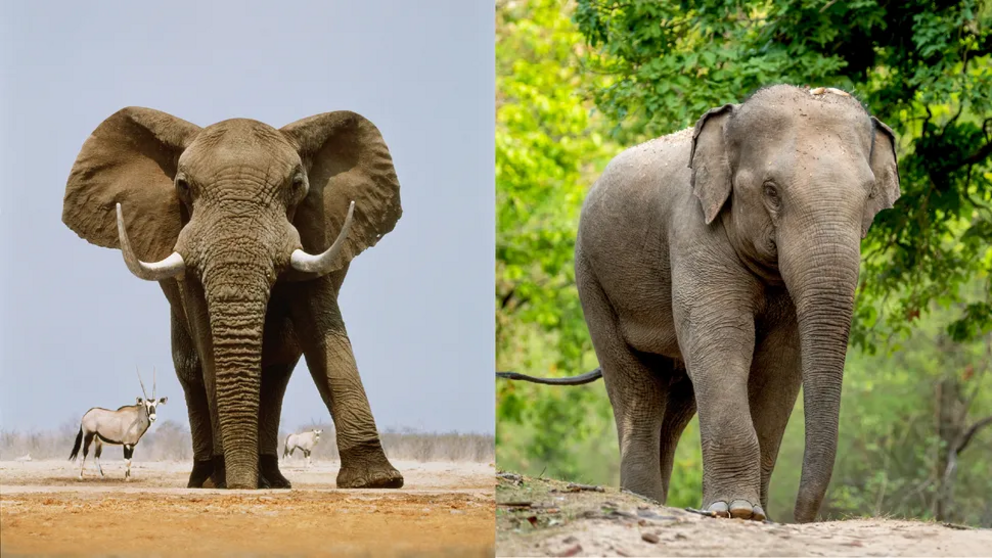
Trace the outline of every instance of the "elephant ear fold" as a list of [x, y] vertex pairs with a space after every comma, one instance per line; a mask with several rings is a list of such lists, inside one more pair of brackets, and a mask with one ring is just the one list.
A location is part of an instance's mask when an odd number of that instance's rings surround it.
[[731, 174], [725, 138], [725, 125], [737, 107], [731, 103], [720, 107], [711, 109], [698, 120], [694, 129], [688, 168], [692, 169], [691, 180], [694, 195], [699, 199], [704, 213], [705, 223], [710, 224], [716, 217], [731, 193]]
[[872, 116], [873, 130], [873, 138], [870, 159], [870, 166], [875, 179], [864, 213], [862, 227], [862, 239], [866, 236], [875, 216], [881, 211], [892, 207], [901, 194], [900, 189], [900, 180], [895, 145], [895, 136], [891, 128]]
[[402, 213], [398, 180], [389, 151], [378, 129], [367, 119], [351, 111], [336, 111], [312, 116], [287, 125], [281, 129], [298, 150], [308, 174], [310, 191], [295, 213], [294, 224], [299, 232], [304, 250], [310, 253], [321, 253], [332, 244], [344, 223], [350, 203], [355, 202], [353, 221], [344, 246], [333, 269], [341, 269], [365, 249], [375, 245], [381, 237], [393, 230]]
[[131, 244], [140, 260], [158, 261], [172, 252], [182, 226], [181, 206], [173, 184], [180, 154], [200, 130], [197, 126], [163, 112], [139, 107], [129, 107], [116, 112], [101, 123], [84, 143], [70, 171], [64, 198], [62, 220], [72, 230], [91, 243], [108, 248], [119, 248], [115, 205], [121, 203]]

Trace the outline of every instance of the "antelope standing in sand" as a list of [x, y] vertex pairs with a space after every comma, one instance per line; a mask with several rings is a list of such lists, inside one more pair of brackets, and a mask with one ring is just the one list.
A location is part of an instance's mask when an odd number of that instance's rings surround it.
[[283, 458], [292, 455], [297, 448], [302, 451], [307, 461], [307, 469], [312, 465], [311, 454], [314, 446], [318, 443], [322, 429], [314, 429], [306, 432], [291, 434], [287, 436], [283, 454]]
[[131, 461], [134, 447], [156, 419], [156, 406], [167, 402], [167, 396], [157, 400], [155, 396], [157, 390], [155, 372], [153, 368], [153, 394], [149, 399], [139, 372], [138, 377], [144, 397], [138, 397], [135, 405], [123, 406], [114, 411], [101, 408], [92, 408], [84, 414], [69, 460], [74, 462], [82, 445], [83, 457], [78, 479], [83, 479], [83, 473], [90, 444], [95, 440], [94, 460], [101, 477], [105, 476], [99, 462], [103, 444], [122, 445], [126, 467], [124, 480], [129, 482]]

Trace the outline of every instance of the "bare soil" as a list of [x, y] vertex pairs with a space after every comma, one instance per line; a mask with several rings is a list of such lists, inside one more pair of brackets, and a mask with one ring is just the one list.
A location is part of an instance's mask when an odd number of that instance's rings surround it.
[[492, 556], [494, 552], [494, 468], [491, 464], [447, 462], [429, 463], [394, 461], [394, 465], [405, 475], [405, 486], [399, 490], [339, 490], [334, 488], [339, 462], [315, 462], [313, 468], [305, 471], [302, 461], [290, 460], [282, 465], [283, 474], [293, 482], [293, 489], [244, 491], [185, 488], [191, 462], [134, 462], [131, 482], [123, 482], [123, 462], [107, 460], [103, 465], [106, 477], [101, 479], [90, 461], [83, 481], [77, 480], [78, 466], [62, 461], [0, 462], [0, 554], [6, 556], [327, 556], [356, 555], [379, 556]]
[[595, 487], [603, 491], [579, 490], [564, 482], [500, 473], [496, 491], [497, 509], [496, 551], [498, 556], [974, 556], [992, 557], [992, 530], [928, 522], [875, 518], [824, 522], [799, 525], [712, 518], [681, 509], [662, 506], [632, 494], [609, 488]]

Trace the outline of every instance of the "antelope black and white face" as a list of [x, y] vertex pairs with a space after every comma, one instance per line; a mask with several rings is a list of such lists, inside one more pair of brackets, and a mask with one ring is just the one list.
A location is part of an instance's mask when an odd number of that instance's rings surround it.
[[156, 413], [156, 407], [161, 404], [166, 404], [168, 398], [164, 397], [157, 399], [146, 399], [138, 396], [137, 400], [137, 404], [144, 407], [150, 422], [154, 422], [157, 418]]
[[322, 431], [321, 429], [314, 429], [313, 432], [314, 436], [314, 440], [315, 442], [320, 439], [319, 438]]

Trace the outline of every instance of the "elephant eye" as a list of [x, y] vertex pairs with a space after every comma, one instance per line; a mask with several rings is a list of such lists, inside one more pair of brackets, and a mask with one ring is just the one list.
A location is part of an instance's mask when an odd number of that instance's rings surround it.
[[176, 179], [176, 187], [178, 192], [180, 196], [185, 198], [189, 196], [190, 187], [188, 183], [185, 179], [180, 177]]
[[292, 186], [294, 193], [298, 193], [302, 191], [305, 194], [308, 190], [308, 185], [306, 180], [304, 176], [300, 175], [296, 175], [292, 181]]
[[772, 182], [767, 182], [763, 185], [764, 195], [773, 206], [773, 207], [778, 208], [781, 202], [779, 195], [778, 189]]

